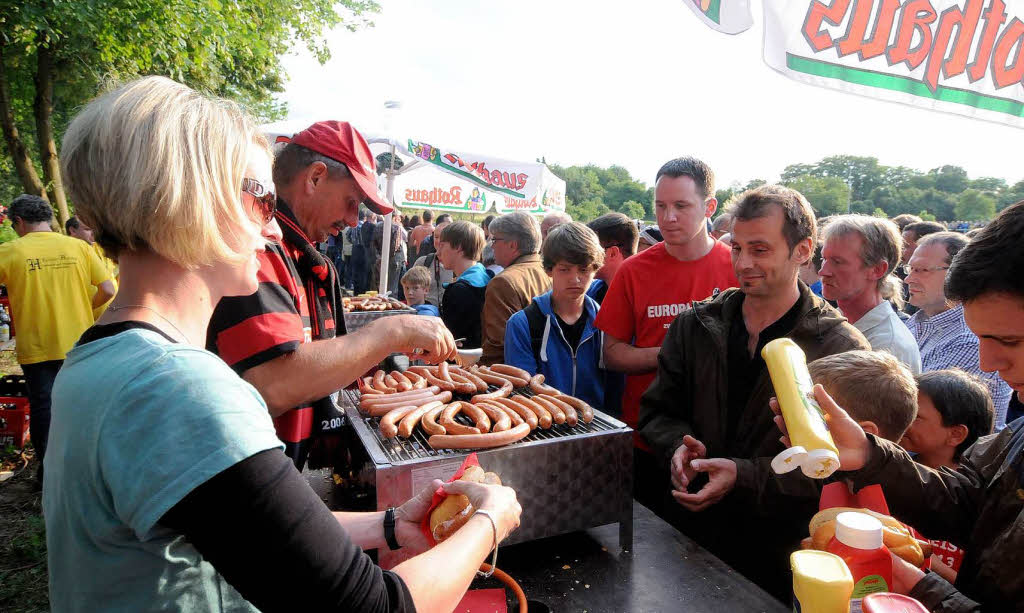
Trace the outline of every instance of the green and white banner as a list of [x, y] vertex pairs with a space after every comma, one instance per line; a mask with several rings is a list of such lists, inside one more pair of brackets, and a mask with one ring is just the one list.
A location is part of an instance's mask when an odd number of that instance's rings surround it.
[[682, 0], [704, 23], [710, 27], [728, 34], [738, 34], [750, 28], [753, 22], [750, 6], [750, 0]]
[[764, 0], [765, 29], [764, 59], [772, 68], [797, 81], [852, 93], [1024, 127], [1024, 0]]

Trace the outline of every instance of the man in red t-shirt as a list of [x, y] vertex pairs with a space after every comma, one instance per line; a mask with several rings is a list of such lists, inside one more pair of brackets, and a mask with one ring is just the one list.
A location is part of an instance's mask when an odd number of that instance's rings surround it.
[[[659, 351], [667, 330], [675, 317], [689, 308], [690, 301], [706, 299], [719, 291], [739, 285], [732, 267], [729, 248], [709, 236], [706, 222], [717, 210], [713, 172], [704, 162], [691, 157], [683, 157], [666, 162], [656, 174], [655, 197], [655, 213], [664, 241], [624, 261], [612, 281], [595, 322], [596, 326], [605, 332], [604, 355], [607, 368], [627, 373], [626, 387], [622, 403], [623, 418], [630, 427], [636, 427], [640, 397], [654, 379]], [[642, 439], [636, 438], [637, 444], [642, 450], [647, 448]]]

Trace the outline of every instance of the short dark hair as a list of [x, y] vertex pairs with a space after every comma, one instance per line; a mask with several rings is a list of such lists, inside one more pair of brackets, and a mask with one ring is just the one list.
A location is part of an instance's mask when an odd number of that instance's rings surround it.
[[436, 221], [436, 225], [447, 222], [451, 222], [452, 218], [450, 214], [445, 213], [438, 216]]
[[414, 228], [421, 225], [421, 218], [417, 215], [413, 215], [408, 221], [408, 226], [406, 227]]
[[823, 261], [823, 243], [819, 241], [816, 244], [813, 254], [811, 258], [811, 263], [814, 268], [815, 272], [820, 271]]
[[769, 215], [770, 206], [777, 206], [781, 208], [784, 217], [783, 234], [791, 252], [802, 241], [810, 238], [813, 244], [817, 242], [817, 224], [813, 210], [804, 196], [796, 190], [779, 185], [763, 185], [742, 193], [728, 208], [727, 213], [732, 214], [734, 220], [747, 221]]
[[26, 222], [32, 224], [51, 221], [53, 217], [53, 208], [46, 200], [39, 196], [28, 194], [21, 194], [12, 201], [7, 213], [12, 220], [19, 218]]
[[549, 272], [560, 262], [565, 262], [592, 271], [596, 271], [604, 264], [604, 254], [597, 235], [591, 228], [579, 222], [569, 222], [556, 226], [550, 230], [541, 247], [542, 263], [545, 270]]
[[705, 199], [715, 196], [715, 182], [714, 173], [708, 165], [695, 157], [687, 156], [671, 160], [663, 164], [656, 174], [656, 182], [663, 176], [674, 178], [685, 176], [690, 177], [696, 184], [698, 189]]
[[332, 179], [337, 179], [351, 176], [350, 172], [345, 165], [329, 157], [295, 143], [289, 143], [276, 153], [273, 165], [273, 179], [275, 184], [280, 187], [289, 183], [299, 173], [315, 162], [321, 162], [327, 167], [329, 175]]
[[622, 213], [613, 212], [601, 216], [588, 223], [588, 227], [596, 233], [602, 247], [606, 249], [616, 245], [625, 258], [636, 254], [639, 235], [637, 227], [629, 217]]
[[65, 223], [65, 232], [70, 234], [72, 229], [76, 230], [80, 228], [81, 223], [76, 216], [71, 216]]
[[921, 222], [923, 220], [918, 215], [906, 214], [897, 215], [891, 219], [898, 227], [901, 233], [910, 224]]
[[915, 234], [917, 239], [932, 233], [945, 231], [948, 229], [938, 222], [930, 221], [921, 221], [909, 224], [903, 227], [903, 231], [909, 231]]
[[945, 294], [948, 299], [965, 302], [989, 293], [1005, 293], [1020, 297], [1024, 297], [1024, 251], [1021, 239], [1024, 234], [1024, 200], [1006, 208], [958, 253], [951, 263], [945, 282]]
[[492, 221], [497, 217], [493, 215], [488, 215], [483, 219], [481, 223], [481, 227], [486, 230], [489, 226]]
[[992, 433], [994, 417], [993, 403], [987, 387], [981, 379], [958, 369], [949, 369], [927, 372], [917, 376], [918, 392], [928, 397], [941, 417], [943, 426], [948, 427], [963, 425], [968, 429], [967, 437], [954, 450], [954, 460], [959, 461], [963, 452], [971, 446], [979, 437]]
[[936, 243], [942, 244], [945, 248], [947, 255], [946, 264], [949, 264], [960, 251], [969, 244], [970, 241], [965, 235], [954, 232], [944, 231], [929, 234], [921, 238], [917, 243], [917, 248]]
[[433, 214], [431, 210], [425, 208], [422, 215], [422, 219], [423, 223], [430, 223], [433, 218]]

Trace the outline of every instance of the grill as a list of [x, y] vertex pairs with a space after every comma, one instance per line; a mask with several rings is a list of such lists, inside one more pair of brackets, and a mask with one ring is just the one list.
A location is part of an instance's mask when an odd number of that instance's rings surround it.
[[[520, 441], [498, 448], [477, 451], [483, 469], [498, 473], [505, 484], [515, 489], [523, 509], [521, 526], [505, 543], [517, 543], [616, 522], [620, 528], [620, 547], [630, 549], [632, 542], [632, 461], [633, 431], [623, 423], [596, 410], [591, 424], [555, 425], [549, 430], [537, 429]], [[357, 492], [364, 498], [364, 507], [380, 510], [399, 505], [436, 478], [448, 480], [472, 450], [431, 449], [426, 436], [419, 427], [410, 439], [385, 439], [379, 431], [379, 418], [366, 417], [357, 410], [359, 393], [344, 389], [337, 402], [345, 411], [355, 439], [349, 478], [337, 485], [327, 479], [322, 481], [338, 500], [338, 494]], [[379, 551], [379, 562], [388, 569], [406, 558], [401, 552]], [[528, 390], [519, 390], [523, 396], [533, 396]]]

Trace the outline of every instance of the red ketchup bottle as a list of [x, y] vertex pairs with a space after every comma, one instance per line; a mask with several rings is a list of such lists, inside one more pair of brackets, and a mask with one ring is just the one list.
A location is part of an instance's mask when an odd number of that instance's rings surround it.
[[853, 577], [854, 583], [850, 609], [851, 613], [862, 613], [862, 599], [869, 594], [891, 591], [893, 583], [892, 561], [888, 550], [883, 544], [883, 528], [880, 521], [869, 515], [857, 512], [843, 512], [836, 517], [836, 534], [827, 547], [827, 551], [841, 557], [847, 565]]

